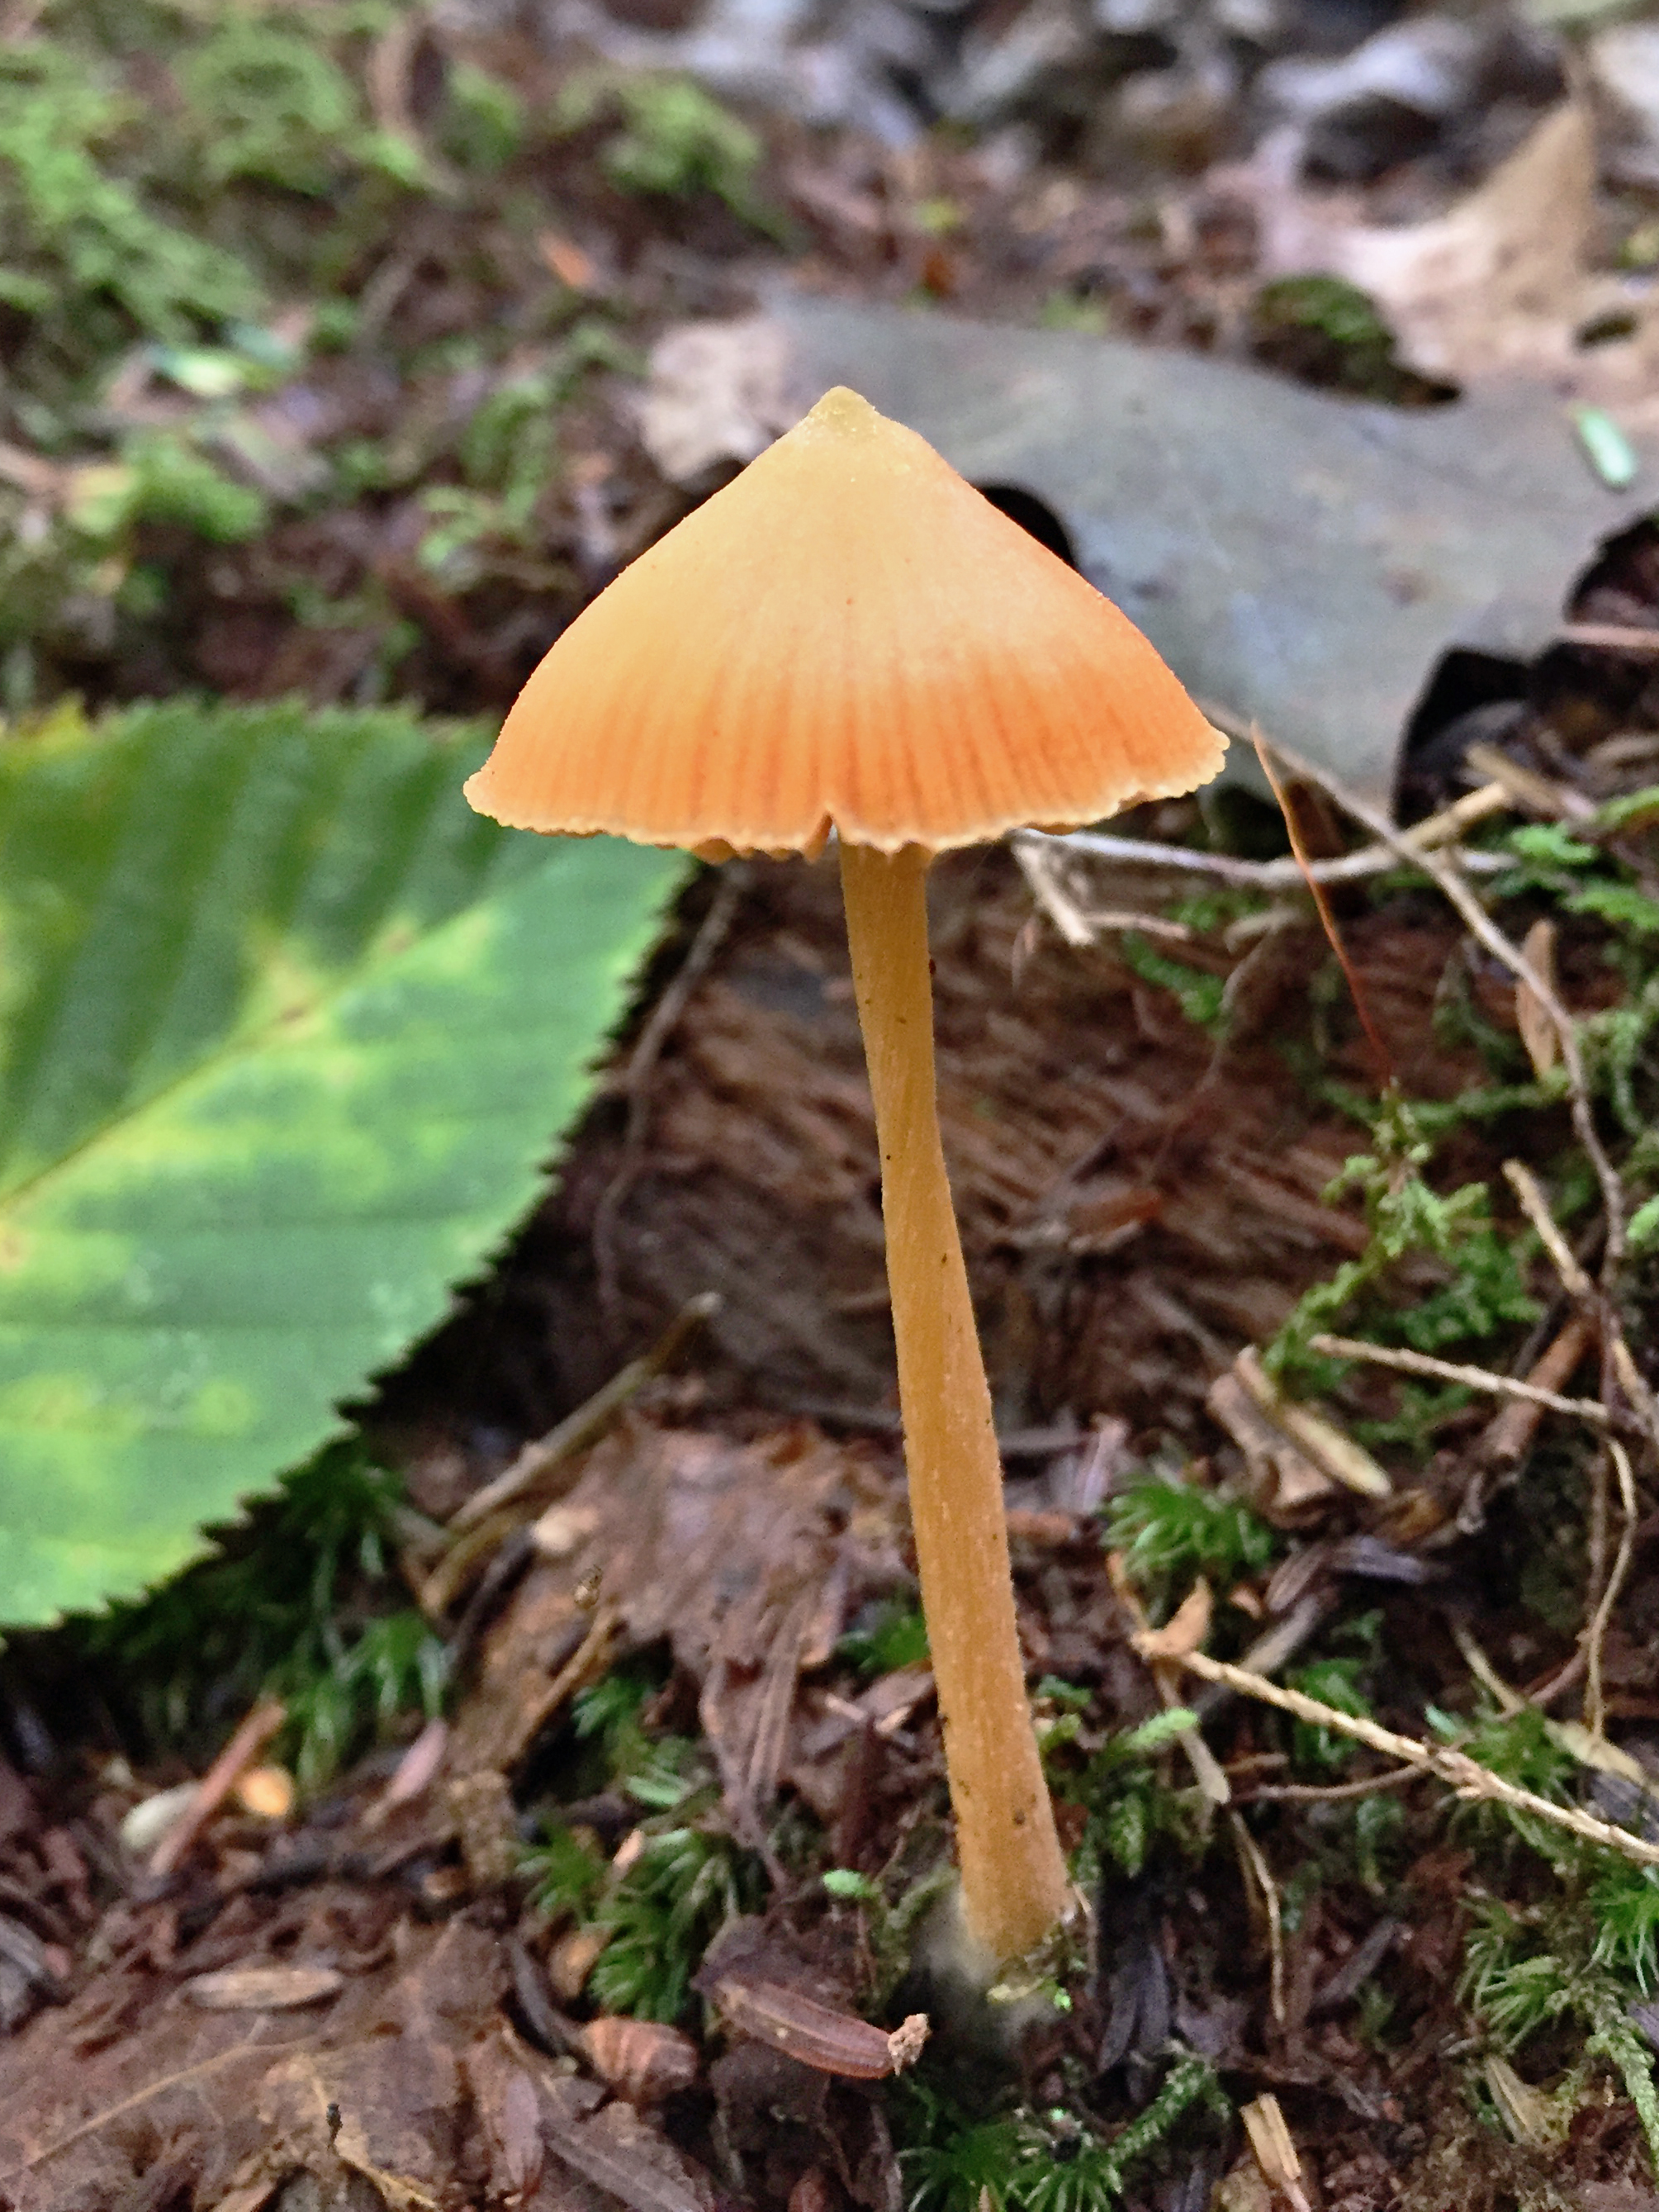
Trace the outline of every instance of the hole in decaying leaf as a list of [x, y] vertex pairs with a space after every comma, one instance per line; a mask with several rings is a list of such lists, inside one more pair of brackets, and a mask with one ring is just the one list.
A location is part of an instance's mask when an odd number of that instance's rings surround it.
[[1635, 335], [1638, 328], [1637, 317], [1628, 311], [1613, 310], [1598, 315], [1585, 322], [1575, 333], [1575, 344], [1582, 350], [1629, 338]]
[[1425, 817], [1462, 789], [1458, 775], [1469, 742], [1500, 740], [1506, 720], [1520, 716], [1529, 692], [1528, 670], [1524, 663], [1507, 657], [1459, 647], [1448, 652], [1437, 665], [1407, 722], [1396, 773], [1395, 803], [1397, 818], [1406, 824]]
[[[1656, 663], [1645, 655], [1576, 644], [1557, 644], [1544, 653], [1532, 672], [1528, 695], [1535, 712], [1548, 722], [1569, 750], [1579, 754], [1619, 729], [1650, 722]], [[1567, 595], [1565, 611], [1570, 622], [1626, 629], [1659, 629], [1659, 526], [1646, 517], [1602, 541]]]
[[992, 504], [1074, 569], [1079, 564], [1074, 544], [1064, 522], [1045, 501], [1021, 486], [992, 482], [975, 487]]

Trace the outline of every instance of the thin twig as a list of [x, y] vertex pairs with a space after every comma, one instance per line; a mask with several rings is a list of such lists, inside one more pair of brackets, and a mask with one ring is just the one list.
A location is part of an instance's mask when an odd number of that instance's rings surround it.
[[690, 1299], [652, 1348], [628, 1364], [548, 1434], [526, 1444], [501, 1474], [464, 1501], [447, 1522], [446, 1531], [453, 1549], [457, 1540], [545, 1488], [547, 1476], [595, 1440], [640, 1389], [674, 1361], [695, 1331], [720, 1310], [720, 1294], [707, 1291]]
[[1631, 1566], [1639, 1512], [1630, 1457], [1616, 1439], [1608, 1438], [1607, 1449], [1617, 1472], [1623, 1521], [1619, 1547], [1611, 1571], [1607, 1575], [1586, 1634], [1586, 1688], [1584, 1710], [1586, 1723], [1594, 1737], [1605, 1736], [1606, 1707], [1602, 1678], [1603, 1649], [1606, 1633]]
[[1556, 643], [1607, 651], [1628, 653], [1644, 657], [1659, 655], [1659, 629], [1650, 629], [1609, 623], [1570, 623], [1563, 624], [1556, 633]]
[[[1277, 893], [1304, 889], [1305, 878], [1292, 858], [1260, 861], [1103, 832], [1079, 831], [1056, 835], [1022, 829], [1010, 841], [1018, 857], [1023, 848], [1042, 848], [1134, 866], [1158, 867], [1210, 877], [1240, 888]], [[1399, 867], [1403, 857], [1411, 866], [1419, 865], [1421, 847], [1404, 855], [1393, 848], [1371, 846], [1349, 854], [1310, 863], [1316, 881], [1328, 884], [1361, 881]], [[1507, 855], [1475, 851], [1461, 854], [1461, 863], [1473, 873], [1497, 873], [1515, 865]]]
[[1527, 1708], [1528, 1700], [1502, 1678], [1465, 1623], [1453, 1616], [1449, 1623], [1455, 1644], [1475, 1680], [1486, 1691], [1505, 1717], [1511, 1717]]
[[1414, 845], [1382, 811], [1352, 791], [1338, 778], [1275, 738], [1266, 740], [1295, 775], [1314, 783], [1384, 845], [1428, 875], [1461, 916], [1473, 936], [1531, 991], [1557, 1030], [1576, 1135], [1593, 1167], [1601, 1190], [1607, 1225], [1603, 1283], [1611, 1283], [1625, 1250], [1625, 1206], [1623, 1187], [1596, 1131], [1591, 1098], [1576, 1024], [1548, 981], [1490, 918], [1457, 867], [1442, 855]]
[[[1482, 1523], [1486, 1480], [1517, 1466], [1531, 1449], [1543, 1412], [1540, 1407], [1512, 1398], [1487, 1423], [1470, 1455], [1473, 1464], [1468, 1488], [1457, 1516], [1457, 1526], [1463, 1534], [1474, 1534]], [[1558, 1391], [1566, 1384], [1596, 1338], [1595, 1317], [1588, 1309], [1578, 1309], [1543, 1340], [1542, 1346], [1516, 1377], [1533, 1389]]]
[[276, 1699], [260, 1698], [249, 1711], [203, 1778], [187, 1808], [155, 1845], [147, 1869], [153, 1877], [170, 1875], [194, 1846], [206, 1826], [242, 1776], [288, 1719], [286, 1707]]
[[1319, 1353], [1456, 1383], [1494, 1395], [1526, 1401], [1555, 1412], [1575, 1417], [1602, 1429], [1614, 1418], [1599, 1401], [1565, 1396], [1522, 1380], [1475, 1366], [1450, 1362], [1402, 1348], [1387, 1347], [1322, 1333], [1310, 1339], [1310, 1349]]
[[1282, 1917], [1279, 1893], [1263, 1854], [1238, 1811], [1231, 1808], [1228, 1816], [1240, 1857], [1255, 1884], [1262, 1899], [1268, 1930], [1270, 1953], [1270, 2005], [1274, 2023], [1282, 2033], [1286, 2022], [1285, 1981]]
[[682, 1017], [693, 990], [706, 972], [729, 930], [749, 880], [749, 870], [739, 861], [725, 866], [715, 896], [691, 940], [678, 970], [659, 996], [635, 1045], [620, 1084], [629, 1103], [620, 1161], [596, 1208], [592, 1232], [600, 1306], [607, 1320], [615, 1320], [619, 1303], [618, 1268], [615, 1248], [617, 1226], [623, 1206], [643, 1166], [649, 1127], [651, 1078], [662, 1052]]
[[1313, 858], [1306, 850], [1297, 813], [1273, 763], [1271, 752], [1258, 731], [1252, 732], [1258, 762], [1279, 807], [1295, 860], [1306, 883], [1325, 936], [1339, 965], [1366, 1042], [1374, 1080], [1383, 1089], [1392, 1089], [1396, 1079], [1392, 1057], [1373, 1020], [1369, 999], [1337, 924], [1335, 915], [1325, 888], [1313, 873]]
[[1531, 1225], [1537, 1233], [1567, 1294], [1577, 1301], [1591, 1301], [1595, 1287], [1557, 1224], [1537, 1180], [1522, 1161], [1512, 1158], [1503, 1162], [1503, 1171]]
[[[1209, 1807], [1224, 1807], [1231, 1802], [1231, 1790], [1228, 1777], [1198, 1727], [1192, 1725], [1181, 1730], [1176, 1738], [1187, 1759], [1203, 1800]], [[1130, 1616], [1136, 1640], [1154, 1634], [1121, 1552], [1113, 1552], [1108, 1554], [1108, 1572], [1114, 1592]], [[1161, 1703], [1166, 1711], [1179, 1708], [1181, 1701], [1176, 1686], [1174, 1669], [1164, 1658], [1148, 1656], [1147, 1664]]]
[[1252, 1789], [1235, 1800], [1241, 1805], [1265, 1802], [1337, 1802], [1362, 1797], [1422, 1778], [1422, 1770], [1414, 1765], [1393, 1768], [1382, 1774], [1339, 1784], [1264, 1784]]
[[1437, 1777], [1462, 1798], [1495, 1802], [1564, 1829], [1599, 1847], [1609, 1849], [1645, 1864], [1659, 1865], [1659, 1846], [1575, 1808], [1559, 1805], [1510, 1783], [1464, 1753], [1405, 1737], [1364, 1717], [1346, 1713], [1237, 1667], [1195, 1651], [1174, 1662], [1207, 1681], [1223, 1686], [1291, 1714], [1295, 1717], [1346, 1735], [1392, 1759]]
[[1568, 1245], [1534, 1177], [1522, 1162], [1513, 1160], [1504, 1163], [1504, 1172], [1529, 1220], [1539, 1235], [1565, 1289], [1595, 1323], [1618, 1383], [1631, 1404], [1656, 1455], [1659, 1455], [1659, 1402], [1638, 1367], [1622, 1328], [1613, 1297], [1615, 1280], [1604, 1259], [1600, 1293]]

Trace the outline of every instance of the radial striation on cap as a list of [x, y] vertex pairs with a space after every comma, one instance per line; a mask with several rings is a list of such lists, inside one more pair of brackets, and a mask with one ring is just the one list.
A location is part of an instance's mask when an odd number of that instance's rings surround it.
[[984, 499], [918, 435], [839, 387], [735, 479], [643, 554], [562, 633], [516, 701], [489, 761], [465, 787], [473, 806], [507, 824], [549, 832], [608, 832], [651, 844], [744, 851], [817, 850], [832, 824], [844, 840], [891, 852], [912, 844], [939, 848], [988, 841], [1019, 824], [1067, 825], [1099, 819], [1140, 799], [1191, 791], [1219, 768], [1224, 744], [1142, 635], [1100, 592]]

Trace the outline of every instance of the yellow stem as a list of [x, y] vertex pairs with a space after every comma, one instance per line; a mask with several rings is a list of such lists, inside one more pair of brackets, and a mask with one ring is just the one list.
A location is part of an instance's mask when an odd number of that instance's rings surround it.
[[1026, 1954], [1051, 1932], [1066, 1910], [1068, 1885], [1031, 1722], [1018, 1638], [999, 1457], [990, 1401], [940, 1141], [935, 1095], [932, 994], [924, 885], [932, 853], [912, 847], [894, 856], [851, 844], [842, 848], [842, 872], [855, 989], [872, 1085], [881, 1161], [887, 1260], [912, 1517], [957, 1827], [964, 1921], [994, 1965]]

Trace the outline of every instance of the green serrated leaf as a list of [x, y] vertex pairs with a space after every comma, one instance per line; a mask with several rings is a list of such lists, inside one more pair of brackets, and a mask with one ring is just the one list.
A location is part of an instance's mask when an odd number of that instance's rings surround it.
[[341, 1427], [336, 1408], [443, 1317], [450, 1286], [474, 1276], [543, 1187], [547, 1152], [584, 1097], [587, 1067], [683, 863], [609, 840], [548, 841], [503, 831], [471, 814], [459, 788], [487, 742], [476, 729], [437, 735], [397, 713], [309, 714], [301, 706], [216, 711], [185, 703], [137, 710], [99, 732], [64, 717], [34, 737], [0, 741], [0, 1620], [37, 1623], [151, 1584], [203, 1548], [198, 1533]]

